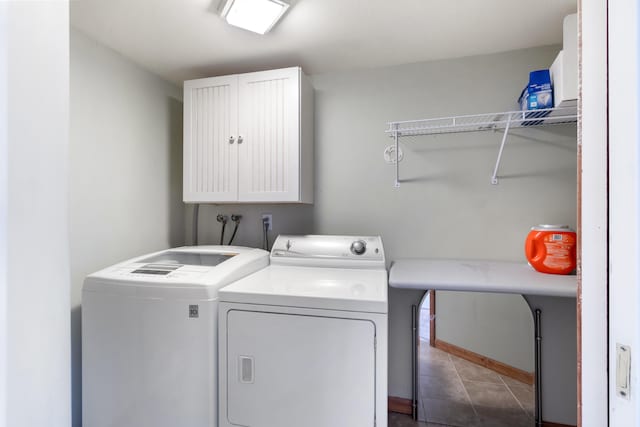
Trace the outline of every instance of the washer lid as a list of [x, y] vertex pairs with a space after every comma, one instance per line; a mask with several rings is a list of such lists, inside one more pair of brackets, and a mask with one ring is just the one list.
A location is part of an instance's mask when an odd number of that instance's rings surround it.
[[125, 288], [142, 289], [162, 289], [166, 291], [170, 289], [200, 288], [206, 291], [210, 297], [215, 297], [218, 289], [238, 279], [246, 276], [268, 265], [268, 252], [258, 249], [229, 246], [197, 246], [170, 249], [134, 258], [112, 266], [92, 274], [85, 279], [83, 291], [129, 292]]
[[220, 302], [228, 302], [336, 310], [381, 313], [388, 313], [387, 294], [387, 272], [382, 269], [354, 269], [301, 267], [272, 265], [219, 290]]

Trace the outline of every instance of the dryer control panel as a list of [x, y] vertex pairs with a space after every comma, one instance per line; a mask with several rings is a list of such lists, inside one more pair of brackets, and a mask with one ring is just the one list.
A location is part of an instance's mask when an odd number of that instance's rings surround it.
[[359, 268], [385, 267], [385, 259], [381, 236], [345, 236], [311, 235], [296, 236], [292, 235], [280, 235], [274, 243], [271, 252], [271, 264], [277, 264], [344, 267]]

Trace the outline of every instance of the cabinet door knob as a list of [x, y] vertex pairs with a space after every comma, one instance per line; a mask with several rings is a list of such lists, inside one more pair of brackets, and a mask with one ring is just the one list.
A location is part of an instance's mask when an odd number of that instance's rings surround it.
[[238, 136], [238, 144], [242, 144], [243, 142], [243, 138], [242, 136]]
[[232, 135], [229, 139], [229, 144], [233, 144], [235, 140], [233, 136]]

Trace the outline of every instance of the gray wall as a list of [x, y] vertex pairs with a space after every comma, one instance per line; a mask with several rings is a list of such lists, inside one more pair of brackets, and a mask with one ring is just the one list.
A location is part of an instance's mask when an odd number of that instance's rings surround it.
[[[220, 227], [215, 220], [216, 213], [244, 215], [235, 245], [261, 246], [260, 213], [273, 213], [275, 226], [270, 238], [282, 233], [381, 234], [389, 260], [405, 257], [476, 258], [524, 261], [522, 246], [529, 227], [539, 223], [565, 223], [575, 226], [576, 206], [575, 126], [512, 131], [505, 154], [498, 187], [488, 184], [502, 133], [474, 133], [410, 139], [402, 143], [406, 158], [401, 165], [402, 187], [393, 188], [393, 168], [383, 162], [382, 152], [391, 141], [383, 133], [387, 121], [515, 109], [515, 101], [531, 70], [549, 66], [558, 50], [554, 46], [485, 56], [312, 76], [316, 94], [315, 205], [210, 205], [201, 207], [199, 244], [217, 244]], [[191, 207], [181, 206], [181, 116], [180, 91], [77, 33], [72, 33], [71, 228], [74, 382], [74, 401], [79, 403], [79, 293], [83, 275], [127, 257], [182, 243], [184, 234], [191, 242]], [[438, 338], [531, 371], [531, 318], [527, 307], [518, 296], [440, 293], [438, 299]], [[419, 302], [422, 292], [390, 290], [390, 361], [389, 395], [410, 397], [410, 304]]]
[[81, 425], [81, 376], [80, 303], [83, 278], [89, 273], [130, 257], [184, 243], [184, 207], [182, 203], [182, 91], [76, 31], [71, 30], [70, 214], [71, 295], [73, 402], [73, 426]]
[[69, 138], [68, 130], [69, 112], [68, 92], [69, 86], [68, 1], [50, 2], [0, 2], [0, 426], [13, 427], [68, 426], [70, 422], [70, 378], [68, 211], [67, 197]]
[[[401, 165], [401, 188], [393, 188], [393, 168], [383, 162], [382, 153], [391, 140], [383, 134], [386, 121], [415, 119], [516, 109], [516, 99], [527, 80], [529, 71], [547, 67], [557, 54], [558, 47], [545, 47], [506, 53], [369, 70], [313, 76], [316, 99], [316, 182], [315, 231], [319, 233], [381, 234], [389, 260], [404, 257], [469, 258], [524, 261], [523, 244], [529, 228], [537, 223], [564, 223], [576, 226], [576, 126], [512, 131], [503, 159], [500, 185], [492, 186], [489, 182], [502, 133], [488, 132], [412, 138], [402, 142], [405, 158]], [[520, 296], [439, 293], [437, 304], [439, 338], [521, 368], [531, 370], [531, 314]], [[390, 294], [390, 365], [389, 394], [403, 397], [410, 396], [410, 373], [400, 367], [409, 366], [410, 356], [407, 325], [408, 307], [402, 308], [398, 301], [402, 290]]]
[[532, 313], [524, 298], [518, 295], [485, 294], [466, 292], [436, 292], [436, 339], [446, 341], [528, 372], [534, 372], [534, 330]]
[[[263, 247], [262, 222], [262, 214], [272, 214], [272, 230], [268, 232], [269, 246], [279, 234], [308, 234], [313, 232], [314, 226], [314, 210], [312, 205], [275, 204], [253, 205], [200, 205], [198, 226], [198, 245], [220, 244], [221, 224], [215, 220], [219, 213], [230, 217], [233, 213], [243, 215], [232, 245], [255, 247]], [[192, 224], [193, 224], [193, 205], [186, 205], [186, 227], [185, 232], [187, 244], [193, 244], [194, 240]], [[229, 220], [225, 230], [224, 243], [228, 242], [233, 232], [234, 224]]]
[[[525, 261], [522, 245], [530, 227], [540, 223], [576, 224], [576, 136], [575, 125], [511, 131], [503, 158], [500, 185], [489, 184], [502, 132], [472, 133], [403, 139], [404, 160], [401, 164], [401, 188], [393, 188], [394, 168], [383, 161], [383, 150], [392, 142], [384, 133], [387, 121], [415, 119], [517, 109], [516, 100], [528, 79], [528, 71], [549, 67], [559, 49], [553, 46], [498, 54], [367, 70], [312, 75], [315, 92], [315, 203], [312, 208], [297, 206], [270, 208], [259, 206], [212, 207], [200, 220], [204, 243], [216, 243], [220, 227], [215, 221], [215, 211], [229, 210], [246, 214], [250, 223], [259, 224], [259, 213], [272, 210], [278, 233], [313, 232], [327, 234], [378, 234], [383, 237], [388, 260], [405, 257], [462, 258]], [[465, 294], [441, 292], [437, 296], [438, 338], [528, 371], [533, 371], [531, 313], [522, 297], [514, 295]], [[419, 303], [422, 292], [390, 289], [390, 321], [389, 395], [404, 397], [411, 395], [410, 346], [410, 305]], [[260, 244], [258, 224], [236, 242], [242, 244]]]

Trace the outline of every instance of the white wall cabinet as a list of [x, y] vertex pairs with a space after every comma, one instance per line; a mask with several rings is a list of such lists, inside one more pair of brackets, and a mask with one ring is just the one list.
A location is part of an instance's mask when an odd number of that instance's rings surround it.
[[186, 81], [184, 87], [184, 179], [183, 200], [188, 203], [313, 203], [313, 90], [309, 81], [299, 67], [290, 68]]

